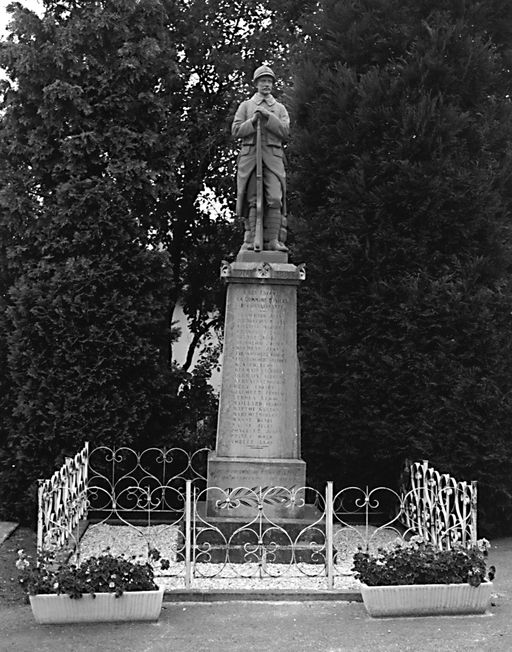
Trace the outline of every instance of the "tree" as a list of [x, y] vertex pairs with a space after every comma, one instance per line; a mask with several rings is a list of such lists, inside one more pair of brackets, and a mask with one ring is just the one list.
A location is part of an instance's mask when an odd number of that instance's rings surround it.
[[[66, 454], [75, 451], [84, 442], [134, 446], [193, 442], [196, 422], [214, 415], [216, 399], [207, 381], [218, 352], [208, 352], [208, 329], [220, 326], [221, 287], [218, 280], [219, 263], [235, 247], [236, 227], [223, 213], [213, 216], [205, 203], [205, 185], [221, 205], [226, 206], [233, 177], [229, 124], [235, 98], [257, 63], [285, 47], [278, 36], [268, 39], [273, 22], [280, 16], [280, 34], [292, 34], [293, 2], [281, 6], [275, 2], [177, 2], [173, 0], [44, 0], [44, 15], [40, 18], [13, 2], [12, 36], [0, 44], [0, 65], [8, 74], [1, 87], [0, 208], [2, 287], [0, 320], [7, 334], [0, 348], [0, 358], [5, 362], [0, 383], [2, 389], [3, 443], [0, 447], [1, 503], [22, 518], [34, 507], [23, 493], [29, 485], [34, 496], [34, 478], [47, 476]], [[192, 347], [182, 369], [173, 363], [174, 315], [178, 302], [184, 306], [194, 336]], [[207, 342], [200, 364], [192, 370], [193, 353]]]
[[3, 503], [21, 517], [27, 505], [23, 491], [36, 477], [45, 477], [65, 455], [75, 451], [87, 440], [108, 445], [133, 445], [169, 428], [171, 417], [170, 371], [167, 359], [167, 304], [172, 282], [168, 256], [151, 243], [151, 231], [162, 201], [176, 191], [173, 146], [179, 135], [180, 115], [167, 109], [179, 79], [175, 71], [176, 51], [167, 23], [169, 16], [158, 3], [115, 0], [105, 10], [100, 3], [47, 3], [47, 11], [42, 20], [18, 7], [15, 35], [2, 49], [2, 62], [12, 81], [3, 83], [2, 152], [5, 160], [1, 199], [3, 215], [10, 234], [7, 249], [12, 283], [6, 301], [8, 364], [12, 410], [8, 436], [1, 455]]
[[294, 100], [295, 136], [292, 146], [292, 200], [301, 218], [295, 254], [308, 263], [308, 279], [300, 296], [299, 337], [302, 365], [304, 454], [310, 471], [318, 478], [332, 477], [343, 484], [393, 485], [405, 457], [428, 458], [441, 471], [480, 481], [483, 524], [487, 527], [511, 526], [506, 505], [511, 493], [512, 355], [508, 330], [512, 307], [510, 231], [511, 185], [511, 80], [512, 8], [506, 3], [356, 0], [350, 3], [324, 0], [314, 18], [297, 66]]

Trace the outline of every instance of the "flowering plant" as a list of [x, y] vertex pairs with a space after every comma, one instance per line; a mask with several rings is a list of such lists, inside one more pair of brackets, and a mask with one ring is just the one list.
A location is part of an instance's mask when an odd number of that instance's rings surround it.
[[[16, 566], [20, 572], [19, 580], [28, 595], [45, 594], [68, 594], [70, 598], [81, 598], [84, 593], [93, 595], [97, 592], [107, 592], [114, 593], [117, 598], [125, 592], [159, 590], [154, 581], [154, 571], [149, 562], [138, 561], [135, 557], [128, 559], [122, 556], [112, 556], [107, 550], [104, 554], [86, 559], [80, 565], [68, 564], [56, 564], [54, 557], [51, 553], [44, 554], [38, 560], [38, 564], [33, 565], [30, 558], [26, 556], [23, 550], [19, 550]], [[154, 560], [159, 558], [159, 551], [150, 551]]]
[[454, 546], [449, 550], [439, 550], [432, 545], [424, 542], [418, 537], [413, 537], [409, 542], [397, 545], [390, 549], [379, 548], [375, 554], [361, 550], [354, 555], [354, 565], [355, 577], [368, 586], [390, 586], [395, 585], [468, 583], [473, 586], [478, 586], [488, 578], [492, 580], [495, 574], [495, 569], [492, 565], [487, 574], [485, 559], [489, 545], [488, 540], [482, 539], [474, 547], [466, 548], [461, 545]]

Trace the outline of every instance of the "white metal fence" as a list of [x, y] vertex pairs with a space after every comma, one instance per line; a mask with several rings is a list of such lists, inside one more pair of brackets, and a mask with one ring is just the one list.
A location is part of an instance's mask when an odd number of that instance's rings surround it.
[[428, 460], [411, 463], [406, 461], [401, 491], [404, 501], [402, 521], [407, 528], [414, 531], [426, 541], [441, 549], [448, 549], [455, 543], [466, 545], [476, 545], [477, 537], [477, 482], [458, 481], [448, 474], [441, 474], [429, 465]]
[[[213, 590], [228, 579], [232, 588], [239, 581], [256, 581], [259, 587], [272, 586], [272, 580], [288, 578], [291, 587], [318, 586], [331, 589], [351, 575], [352, 557], [358, 548], [371, 549], [391, 545], [416, 533], [440, 548], [449, 548], [456, 542], [468, 545], [476, 543], [476, 483], [457, 482], [448, 476], [439, 474], [425, 461], [406, 465], [401, 489], [348, 487], [335, 491], [331, 481], [322, 492], [310, 487], [295, 488], [277, 487], [262, 488], [240, 487], [227, 490], [206, 486], [205, 476], [207, 448], [191, 454], [181, 449], [149, 449], [139, 453], [127, 448], [113, 449], [102, 447], [89, 451], [87, 446], [48, 481], [40, 483], [40, 507], [38, 529], [38, 550], [76, 546], [76, 557], [98, 554], [108, 546], [114, 554], [145, 555], [156, 548], [169, 564], [163, 575], [168, 588], [189, 588], [199, 584]], [[89, 520], [89, 526], [82, 542], [78, 533], [79, 520]], [[302, 519], [281, 517], [289, 507], [291, 516], [302, 510]], [[274, 517], [276, 495], [279, 499], [280, 519]], [[219, 519], [219, 511], [228, 518]], [[208, 508], [213, 502], [217, 509]]]
[[38, 512], [37, 547], [40, 552], [44, 548], [64, 548], [72, 540], [77, 538], [81, 520], [87, 519], [87, 508], [88, 470], [89, 444], [86, 442], [82, 450], [73, 457], [68, 457], [62, 467], [58, 470], [47, 480], [39, 480], [38, 487]]

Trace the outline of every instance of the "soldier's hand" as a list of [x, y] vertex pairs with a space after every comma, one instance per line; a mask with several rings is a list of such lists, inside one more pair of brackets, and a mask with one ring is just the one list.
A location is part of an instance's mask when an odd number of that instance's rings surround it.
[[259, 118], [257, 117], [261, 117], [263, 120], [267, 120], [270, 114], [268, 110], [263, 107], [258, 106], [255, 110], [251, 120], [253, 124], [254, 126]]

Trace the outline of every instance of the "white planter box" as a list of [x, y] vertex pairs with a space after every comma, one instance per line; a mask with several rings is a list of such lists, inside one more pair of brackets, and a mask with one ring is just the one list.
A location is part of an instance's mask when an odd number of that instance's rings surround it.
[[473, 587], [468, 584], [446, 584], [383, 586], [371, 586], [362, 585], [361, 592], [365, 606], [369, 614], [374, 617], [391, 616], [415, 616], [438, 615], [471, 614], [483, 614], [488, 607], [493, 586], [492, 582], [486, 582], [477, 587]]
[[157, 620], [160, 614], [164, 590], [155, 591], [124, 592], [122, 596], [116, 598], [114, 593], [96, 593], [95, 599], [90, 595], [84, 595], [79, 599], [72, 599], [67, 595], [40, 595], [30, 596], [30, 602], [36, 623], [47, 624], [93, 622], [138, 621], [142, 620], [151, 621]]

